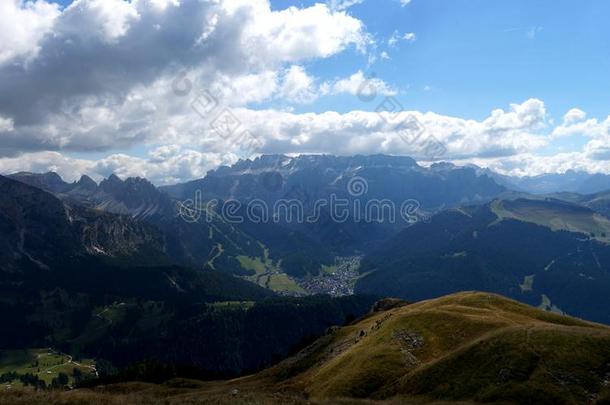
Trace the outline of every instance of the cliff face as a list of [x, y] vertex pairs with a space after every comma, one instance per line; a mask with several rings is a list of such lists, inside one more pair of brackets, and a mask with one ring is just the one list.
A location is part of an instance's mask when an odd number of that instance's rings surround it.
[[135, 265], [156, 265], [170, 262], [165, 255], [164, 238], [161, 232], [151, 225], [144, 222], [137, 221], [128, 216], [111, 214], [82, 208], [70, 209], [72, 216], [72, 224], [79, 238], [81, 244], [88, 254], [96, 255], [131, 263]]
[[176, 202], [144, 178], [128, 178], [124, 180], [113, 174], [98, 184], [87, 176], [82, 176], [78, 182], [66, 183], [55, 173], [40, 174], [26, 173], [16, 173], [8, 178], [49, 192], [70, 207], [70, 216], [78, 230], [78, 238], [88, 253], [110, 258], [128, 256], [137, 265], [157, 264], [167, 262], [159, 253], [167, 254], [175, 264], [213, 268], [216, 263], [226, 271], [239, 273], [242, 269], [235, 257], [242, 255], [261, 258], [264, 252], [259, 243], [249, 235], [218, 217], [213, 219], [211, 223], [204, 221], [193, 223], [186, 222], [179, 217]]
[[61, 199], [76, 204], [117, 214], [128, 215], [138, 219], [148, 219], [156, 215], [171, 215], [173, 211], [173, 205], [170, 199], [162, 193], [151, 183], [147, 180], [142, 178], [130, 178], [122, 180], [114, 174], [103, 180], [98, 184], [88, 176], [82, 176], [79, 181], [72, 183], [64, 182], [60, 176], [55, 173], [38, 174], [21, 172], [8, 176], [9, 178], [49, 192]]
[[122, 261], [145, 260], [143, 264], [153, 262], [158, 263], [164, 259], [162, 236], [153, 226], [133, 220], [129, 217], [99, 212], [82, 207], [74, 208], [69, 207], [56, 197], [40, 189], [0, 176], [0, 270], [11, 271], [27, 268], [49, 269], [75, 257], [87, 255], [103, 256], [110, 259]]

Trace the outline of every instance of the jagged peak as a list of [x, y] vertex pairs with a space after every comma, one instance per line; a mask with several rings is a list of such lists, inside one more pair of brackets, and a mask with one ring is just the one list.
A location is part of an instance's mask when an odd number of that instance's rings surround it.
[[105, 181], [112, 182], [122, 182], [124, 181], [115, 174], [116, 173], [112, 173]]
[[250, 171], [293, 169], [299, 169], [311, 167], [327, 165], [339, 168], [347, 168], [360, 166], [367, 167], [395, 167], [412, 168], [419, 167], [417, 163], [413, 158], [406, 156], [399, 156], [379, 154], [367, 155], [341, 156], [326, 154], [304, 154], [293, 156], [281, 154], [270, 154], [268, 155], [262, 155], [253, 159], [242, 159], [231, 166], [222, 166], [215, 170], [209, 172], [210, 175], [221, 175], [233, 172], [236, 173]]
[[458, 167], [454, 164], [450, 162], [449, 162], [441, 161], [443, 162], [438, 162], [431, 165], [429, 169], [441, 171], [448, 170], [452, 170]]
[[130, 177], [124, 180], [124, 183], [131, 184], [139, 184], [154, 185], [147, 179], [142, 177], [136, 176], [138, 177]]
[[78, 186], [83, 187], [89, 189], [94, 189], [98, 187], [98, 185], [92, 178], [87, 175], [82, 175], [79, 180], [75, 183]]

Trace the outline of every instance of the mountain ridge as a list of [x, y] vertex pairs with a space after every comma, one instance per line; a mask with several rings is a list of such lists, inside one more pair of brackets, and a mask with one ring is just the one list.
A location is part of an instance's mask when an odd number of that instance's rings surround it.
[[[453, 403], [520, 403], [557, 404], [606, 403], [610, 398], [610, 327], [542, 311], [495, 294], [476, 292], [462, 292], [432, 300], [413, 303], [394, 303], [386, 308], [374, 311], [345, 326], [330, 328], [327, 333], [299, 352], [274, 366], [251, 376], [225, 381], [204, 382], [194, 380], [174, 379], [161, 384], [127, 383], [106, 386], [102, 389], [79, 389], [70, 394], [90, 401], [119, 401], [128, 405], [144, 402], [152, 403], [160, 398], [171, 405], [205, 398], [213, 403], [306, 404], [352, 403], [399, 403], [430, 404]], [[56, 393], [53, 398], [67, 397], [65, 393]]]

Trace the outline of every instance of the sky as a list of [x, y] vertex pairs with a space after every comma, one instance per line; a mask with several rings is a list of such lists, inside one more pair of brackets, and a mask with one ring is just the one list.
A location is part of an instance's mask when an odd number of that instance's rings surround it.
[[610, 2], [603, 0], [331, 0], [327, 1], [257, 0], [0, 0], [0, 173], [55, 171], [71, 182], [86, 174], [98, 180], [114, 172], [121, 177], [140, 176], [159, 184], [170, 184], [203, 177], [208, 170], [265, 153], [324, 153], [342, 155], [381, 153], [412, 156], [425, 165], [438, 160], [488, 167], [501, 173], [519, 176], [574, 170], [610, 173], [610, 24]]

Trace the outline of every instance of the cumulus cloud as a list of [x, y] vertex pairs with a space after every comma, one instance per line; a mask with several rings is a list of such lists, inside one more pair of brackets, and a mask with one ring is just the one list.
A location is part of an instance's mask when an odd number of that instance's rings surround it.
[[[494, 109], [487, 118], [479, 121], [415, 111], [400, 114], [357, 111], [342, 114], [335, 112], [298, 114], [286, 111], [234, 108], [233, 113], [261, 143], [258, 153], [329, 153], [342, 155], [380, 153], [411, 155], [421, 160], [425, 160], [420, 147], [400, 134], [400, 119], [406, 117], [415, 117], [422, 126], [421, 140], [431, 136], [447, 148], [441, 159], [462, 163], [473, 163], [506, 174], [522, 176], [571, 170], [583, 170], [591, 172], [610, 172], [609, 137], [598, 133], [581, 151], [551, 155], [536, 153], [542, 148], [550, 146], [557, 139], [552, 136], [558, 127], [550, 128], [544, 103], [536, 98], [517, 104], [512, 104], [506, 109]], [[238, 159], [237, 145], [214, 134], [197, 131], [194, 121], [176, 119], [175, 123], [182, 130], [175, 130], [176, 137], [165, 137], [167, 144], [152, 149], [145, 158], [117, 154], [98, 160], [73, 159], [55, 152], [26, 153], [18, 158], [0, 158], [0, 172], [5, 173], [24, 169], [40, 171], [53, 170], [73, 176], [77, 173], [86, 173], [98, 178], [115, 172], [122, 176], [136, 175], [147, 177], [161, 185], [201, 177], [210, 169], [221, 164], [230, 164]], [[391, 97], [386, 100], [397, 101]]]
[[584, 111], [577, 109], [571, 109], [564, 117], [562, 124], [554, 128], [551, 137], [558, 138], [573, 136], [583, 136], [587, 138], [594, 138], [600, 140], [609, 138], [610, 134], [610, 116], [601, 122], [596, 118], [587, 119], [586, 113]]
[[[0, 43], [0, 116], [12, 120], [14, 130], [3, 138], [2, 153], [43, 150], [99, 150], [155, 142], [163, 130], [192, 112], [188, 100], [176, 98], [171, 85], [177, 76], [186, 71], [193, 87], [231, 88], [233, 95], [232, 103], [243, 104], [264, 101], [278, 93], [279, 79], [287, 65], [296, 65], [286, 73], [283, 90], [287, 90], [306, 74], [298, 70], [299, 62], [332, 56], [351, 46], [363, 50], [370, 41], [361, 21], [341, 11], [334, 11], [322, 3], [304, 8], [291, 7], [285, 10], [272, 10], [268, 0], [177, 1], [161, 0], [77, 0], [63, 10], [42, 0], [35, 3], [11, 1], [2, 3], [11, 13], [2, 13], [1, 36], [19, 38], [17, 28], [32, 25], [39, 28], [21, 39]], [[20, 21], [6, 25], [13, 14], [19, 15]]]
[[[371, 58], [374, 44], [361, 21], [347, 13], [346, 9], [360, 1], [347, 0], [281, 10], [272, 9], [268, 0], [225, 0], [203, 1], [156, 0], [77, 0], [64, 9], [49, 1], [3, 0], [0, 5], [0, 173], [22, 170], [40, 171], [55, 170], [72, 180], [83, 172], [97, 178], [115, 172], [124, 177], [134, 175], [147, 177], [160, 185], [200, 177], [215, 166], [232, 163], [244, 153], [243, 133], [256, 141], [256, 152], [262, 153], [403, 154], [425, 159], [419, 147], [401, 136], [399, 114], [375, 112], [383, 99], [397, 107], [398, 90], [378, 77], [367, 78], [361, 69], [346, 77], [322, 80], [307, 72], [312, 61], [330, 57], [351, 48]], [[513, 173], [562, 170], [570, 168], [607, 169], [610, 156], [610, 119], [589, 118], [580, 108], [568, 111], [559, 125], [552, 127], [544, 103], [536, 98], [491, 111], [487, 119], [475, 120], [417, 111], [406, 113], [424, 127], [424, 137], [432, 137], [446, 147], [445, 160], [484, 162], [501, 171]], [[348, 94], [368, 104], [370, 111], [294, 113], [290, 105], [312, 103], [320, 97]], [[582, 136], [589, 142], [578, 153], [539, 157], [536, 152], [568, 136]], [[392, 46], [417, 39], [414, 33], [394, 33], [387, 43]], [[106, 151], [109, 155], [100, 159], [82, 159], [88, 151]], [[115, 152], [138, 149], [138, 156]], [[270, 107], [282, 105], [283, 112]]]
[[[477, 159], [481, 160], [510, 159], [547, 145], [550, 138], [540, 132], [547, 126], [545, 105], [540, 100], [532, 99], [519, 104], [512, 104], [507, 110], [495, 109], [486, 120], [479, 121], [414, 111], [397, 114], [389, 112], [355, 111], [342, 114], [335, 112], [297, 114], [292, 112], [272, 110], [253, 110], [246, 108], [233, 108], [232, 113], [239, 121], [260, 143], [256, 153], [327, 153], [343, 155], [380, 153], [409, 155], [421, 159], [428, 158], [421, 150], [421, 142], [431, 137], [445, 146], [447, 152], [442, 158], [452, 160]], [[201, 123], [184, 117], [172, 116], [173, 129], [162, 138], [167, 144], [153, 149], [146, 158], [117, 154], [98, 161], [91, 161], [86, 166], [86, 172], [104, 175], [114, 172], [124, 176], [131, 175], [146, 176], [161, 184], [187, 180], [201, 176], [214, 165], [236, 160], [240, 146], [233, 138], [224, 138], [217, 133], [201, 130]], [[48, 166], [58, 154], [34, 153], [21, 158], [25, 162], [39, 162], [37, 166]], [[414, 139], [404, 137], [404, 123], [414, 118], [421, 124], [423, 131]], [[0, 159], [0, 169], [5, 172], [20, 160], [15, 158]], [[66, 167], [76, 164], [74, 160], [63, 157], [57, 159]], [[398, 102], [393, 97], [385, 101]], [[196, 152], [202, 150], [207, 153]]]
[[578, 171], [583, 171], [591, 173], [610, 173], [610, 160], [600, 160], [592, 159], [587, 152], [567, 152], [550, 155], [540, 155], [533, 153], [525, 153], [518, 155], [508, 157], [487, 159], [475, 158], [460, 160], [456, 160], [455, 163], [460, 164], [471, 163], [481, 167], [485, 167], [501, 174], [515, 176], [535, 176], [550, 173], [564, 173], [569, 170]]
[[308, 74], [302, 66], [292, 65], [286, 72], [283, 81], [279, 96], [290, 101], [301, 103], [306, 103], [314, 101], [319, 96], [319, 92], [315, 85], [315, 79]]
[[140, 176], [146, 178], [157, 184], [172, 184], [189, 179], [204, 177], [207, 172], [222, 165], [231, 165], [239, 159], [236, 155], [229, 153], [204, 153], [194, 150], [177, 148], [173, 146], [162, 146], [150, 152], [148, 157], [144, 158], [130, 156], [125, 154], [115, 154], [93, 162], [88, 171], [96, 177], [106, 177], [113, 173], [123, 178]]
[[124, 154], [113, 154], [102, 159], [94, 160], [75, 158], [51, 151], [27, 153], [17, 157], [10, 157], [0, 158], [0, 173], [8, 174], [20, 171], [25, 171], [41, 173], [50, 171], [58, 173], [63, 179], [69, 182], [77, 181], [83, 173], [98, 181], [114, 173], [123, 178], [132, 177], [144, 177], [158, 185], [173, 184], [188, 179], [201, 178], [210, 170], [214, 169], [221, 165], [229, 165], [234, 163], [239, 159], [236, 155], [229, 153], [203, 153], [199, 151], [177, 148], [173, 146], [162, 146], [150, 152], [148, 157], [137, 157]]
[[406, 154], [422, 158], [419, 145], [407, 142], [401, 134], [401, 119], [415, 117], [425, 130], [424, 136], [433, 136], [447, 147], [447, 158], [459, 158], [489, 156], [509, 156], [545, 146], [549, 138], [539, 132], [545, 125], [546, 112], [543, 102], [533, 99], [520, 104], [511, 105], [509, 111], [494, 110], [488, 118], [482, 121], [466, 120], [461, 118], [445, 116], [433, 113], [407, 112], [400, 114], [354, 111], [344, 114], [329, 112], [318, 114], [297, 114], [268, 110], [264, 111], [238, 110], [238, 116], [242, 118], [252, 133], [260, 137], [265, 142], [261, 152], [272, 153], [324, 153], [351, 154], [383, 153]]
[[574, 123], [582, 121], [586, 119], [586, 113], [578, 108], [574, 108], [570, 110], [564, 115], [563, 120], [565, 124], [574, 124]]
[[397, 94], [396, 90], [382, 80], [376, 77], [366, 77], [364, 73], [360, 70], [346, 78], [340, 79], [334, 82], [325, 84], [323, 92], [331, 94], [351, 94], [349, 95], [368, 97], [379, 95], [388, 96], [393, 96]]
[[42, 0], [24, 2], [23, 0], [3, 0], [0, 4], [0, 65], [18, 57], [27, 61], [36, 56], [40, 48], [39, 44], [45, 35], [50, 32], [55, 20], [60, 14], [59, 5]]

